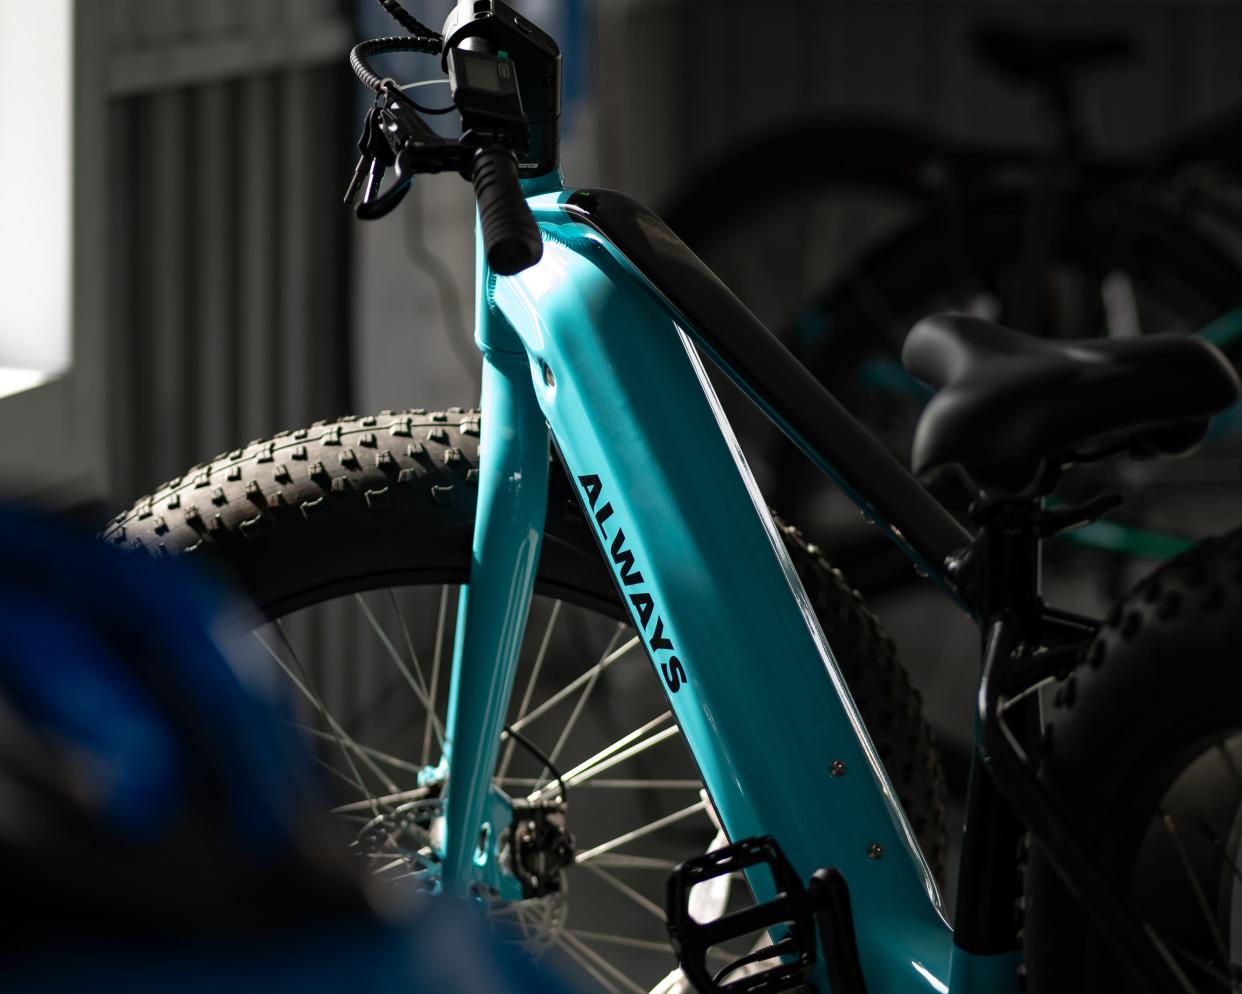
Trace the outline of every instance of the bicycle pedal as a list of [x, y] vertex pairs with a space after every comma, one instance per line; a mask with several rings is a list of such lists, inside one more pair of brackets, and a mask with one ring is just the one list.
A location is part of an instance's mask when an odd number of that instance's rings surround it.
[[[745, 839], [682, 863], [674, 870], [668, 882], [666, 914], [669, 933], [682, 970], [699, 994], [762, 994], [806, 990], [817, 957], [815, 903], [773, 837], [762, 836]], [[763, 866], [768, 866], [778, 895], [775, 899], [721, 915], [711, 922], [698, 921], [691, 913], [691, 894], [695, 887], [726, 875]], [[757, 948], [713, 970], [707, 963], [709, 951], [745, 937], [753, 940]], [[762, 945], [764, 932], [772, 941]]]

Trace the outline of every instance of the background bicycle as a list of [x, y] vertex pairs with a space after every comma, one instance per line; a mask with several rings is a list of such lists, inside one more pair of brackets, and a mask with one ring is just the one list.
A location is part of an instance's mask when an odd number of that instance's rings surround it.
[[[1242, 273], [1238, 266], [1238, 103], [1124, 156], [1100, 153], [1096, 93], [1102, 79], [1143, 57], [1131, 32], [1120, 26], [1053, 26], [981, 20], [962, 38], [963, 52], [996, 78], [1028, 95], [1045, 134], [1035, 145], [995, 144], [940, 133], [921, 124], [844, 114], [781, 123], [701, 164], [665, 206], [671, 224], [854, 412], [904, 458], [928, 392], [902, 369], [898, 356], [907, 326], [926, 313], [946, 308], [984, 316], [1052, 338], [1201, 333], [1232, 353], [1242, 349]], [[1194, 461], [1183, 466], [1127, 470], [1128, 508], [1106, 527], [1075, 533], [1073, 543], [1106, 550], [1085, 569], [1070, 550], [1059, 550], [1048, 575], [1055, 591], [1089, 569], [1100, 576], [1102, 600], [1114, 597], [1143, 567], [1228, 523], [1237, 446], [1224, 422]], [[838, 561], [868, 592], [911, 580], [909, 571], [865, 530], [780, 438], [753, 421], [759, 465], [776, 500], [816, 535], [834, 533]], [[779, 162], [787, 182], [778, 187], [750, 184], [733, 194], [738, 176], [753, 175]], [[1077, 485], [1080, 495], [1110, 486], [1110, 475], [1092, 472]]]

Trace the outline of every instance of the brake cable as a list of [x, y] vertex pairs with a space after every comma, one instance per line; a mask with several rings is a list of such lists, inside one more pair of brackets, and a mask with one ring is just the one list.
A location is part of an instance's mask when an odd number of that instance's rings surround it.
[[[431, 108], [417, 102], [413, 98], [409, 98], [411, 103], [415, 108], [423, 113], [431, 115], [442, 115], [458, 110], [453, 103], [440, 108]], [[449, 81], [445, 79], [433, 79], [402, 84], [398, 84], [398, 89], [404, 92], [414, 88], [432, 85], [449, 85]]]

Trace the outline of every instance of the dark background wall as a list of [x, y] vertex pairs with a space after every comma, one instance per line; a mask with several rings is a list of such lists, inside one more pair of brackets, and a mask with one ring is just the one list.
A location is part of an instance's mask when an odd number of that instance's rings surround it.
[[349, 395], [349, 230], [335, 194], [350, 154], [345, 137], [354, 126], [347, 74], [339, 56], [353, 32], [339, 3], [193, 4], [112, 3], [107, 61], [106, 274], [109, 491], [134, 496], [196, 461], [260, 435], [347, 405]]
[[[18, 440], [3, 465], [40, 484], [76, 476], [89, 493], [126, 501], [183, 466], [249, 437], [350, 407], [470, 402], [476, 388], [469, 352], [471, 239], [469, 187], [443, 178], [422, 183], [403, 213], [381, 225], [359, 226], [337, 204], [349, 168], [361, 94], [344, 65], [351, 38], [390, 29], [376, 4], [341, 0], [99, 0], [78, 5], [76, 83], [75, 387], [56, 405], [59, 435], [85, 439], [81, 454], [42, 457], [48, 440], [36, 433]], [[1242, 5], [1222, 1], [1032, 3], [866, 0], [745, 3], [684, 0], [527, 0], [528, 14], [575, 38], [567, 47], [566, 171], [571, 182], [619, 187], [661, 207], [686, 170], [755, 130], [811, 113], [869, 113], [900, 117], [975, 138], [1026, 140], [1041, 133], [1033, 98], [986, 75], [964, 50], [967, 31], [982, 15], [1049, 24], [1124, 23], [1141, 43], [1142, 59], [1093, 82], [1095, 134], [1108, 149], [1131, 149], [1236, 99], [1242, 89], [1233, 40], [1242, 37]], [[0, 422], [27, 423], [50, 405], [29, 397], [0, 401]], [[421, 0], [414, 9], [436, 23], [447, 5]]]

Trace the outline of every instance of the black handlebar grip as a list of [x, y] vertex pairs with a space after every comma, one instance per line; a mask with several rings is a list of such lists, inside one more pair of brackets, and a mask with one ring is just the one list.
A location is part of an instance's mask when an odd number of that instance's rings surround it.
[[472, 177], [477, 200], [485, 253], [492, 270], [501, 275], [514, 275], [536, 264], [541, 258], [543, 249], [541, 236], [518, 182], [518, 164], [515, 155], [508, 149], [494, 147], [480, 150], [474, 156]]

